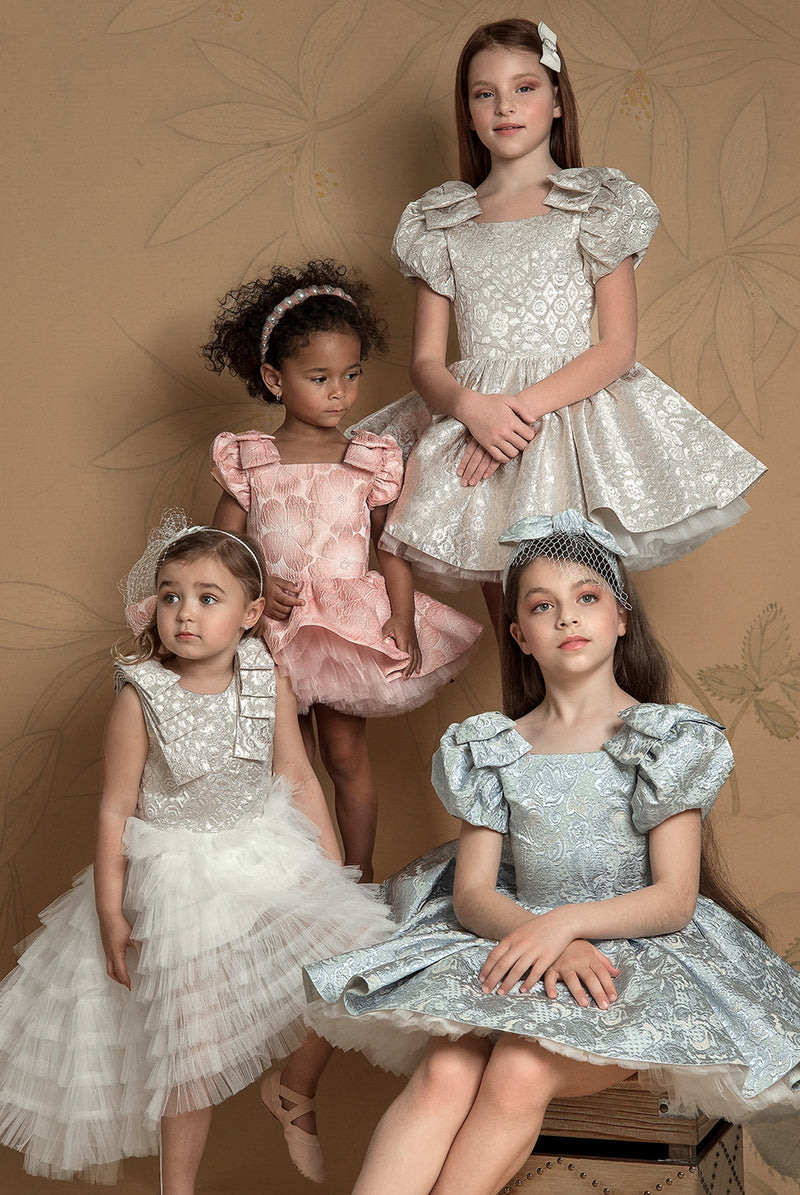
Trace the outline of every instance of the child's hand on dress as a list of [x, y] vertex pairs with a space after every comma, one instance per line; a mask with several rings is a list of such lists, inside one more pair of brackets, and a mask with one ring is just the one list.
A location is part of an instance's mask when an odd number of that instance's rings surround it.
[[457, 474], [461, 479], [462, 486], [474, 486], [492, 476], [500, 466], [500, 462], [494, 459], [487, 449], [483, 448], [471, 434], [466, 437], [466, 444], [457, 469]]
[[527, 413], [516, 395], [500, 394], [481, 394], [474, 391], [464, 390], [462, 395], [461, 420], [474, 438], [498, 463], [504, 463], [518, 455], [536, 435], [536, 430], [527, 418]]
[[422, 656], [418, 641], [413, 619], [405, 619], [397, 615], [393, 614], [382, 627], [382, 634], [384, 638], [392, 637], [398, 649], [409, 656], [409, 661], [400, 675], [404, 678], [408, 678], [420, 670], [422, 662]]
[[264, 591], [265, 603], [264, 614], [268, 617], [281, 621], [288, 619], [294, 607], [305, 605], [304, 601], [299, 595], [301, 591], [301, 584], [283, 578], [272, 576], [267, 576], [264, 581]]
[[557, 996], [557, 984], [559, 980], [564, 983], [580, 1006], [589, 1007], [591, 995], [598, 1007], [605, 1009], [618, 998], [613, 979], [619, 975], [619, 969], [592, 943], [584, 939], [575, 939], [547, 970], [544, 975], [544, 985], [547, 996], [554, 1000]]
[[107, 915], [100, 918], [100, 927], [101, 939], [106, 960], [106, 969], [108, 976], [130, 990], [131, 984], [126, 959], [126, 949], [134, 945], [131, 939], [132, 927], [121, 911], [112, 917]]
[[541, 915], [535, 915], [501, 939], [488, 955], [480, 974], [482, 989], [487, 995], [496, 989], [499, 995], [506, 995], [520, 982], [520, 993], [528, 993], [577, 937], [570, 923], [572, 918], [567, 905]]

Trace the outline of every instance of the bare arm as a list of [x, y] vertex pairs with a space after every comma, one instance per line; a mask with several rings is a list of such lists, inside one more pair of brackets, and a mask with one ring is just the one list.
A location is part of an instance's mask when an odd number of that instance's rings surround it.
[[410, 375], [415, 388], [433, 411], [451, 416], [461, 422], [498, 462], [505, 462], [523, 450], [535, 434], [529, 423], [512, 409], [511, 396], [499, 395], [487, 396], [461, 386], [446, 367], [446, 359], [451, 301], [435, 292], [420, 280], [416, 281], [416, 301]]
[[635, 360], [638, 324], [636, 287], [632, 257], [628, 257], [611, 273], [598, 280], [595, 288], [598, 329], [598, 340], [582, 353], [547, 377], [522, 391], [516, 397], [517, 409], [532, 422], [546, 414], [586, 398], [602, 389], [633, 367]]
[[122, 849], [122, 839], [127, 819], [135, 813], [140, 782], [148, 750], [148, 738], [140, 701], [133, 686], [127, 684], [118, 695], [107, 722], [104, 739], [104, 777], [98, 817], [94, 873], [95, 899], [108, 976], [130, 989], [125, 951], [130, 944], [131, 927], [123, 913], [122, 903], [126, 864]]
[[386, 506], [380, 506], [371, 511], [371, 533], [384, 579], [392, 613], [390, 618], [382, 627], [383, 636], [393, 638], [399, 650], [409, 655], [409, 662], [402, 674], [405, 678], [420, 670], [422, 658], [415, 628], [415, 606], [412, 568], [409, 562], [381, 549], [378, 544], [386, 519]]
[[673, 932], [684, 928], [693, 915], [698, 891], [700, 851], [700, 810], [688, 810], [671, 817], [648, 833], [652, 882], [644, 888], [609, 899], [565, 905], [538, 917], [516, 907], [509, 909], [499, 903], [513, 904], [492, 890], [497, 875], [489, 882], [492, 858], [499, 848], [487, 845], [468, 833], [461, 881], [458, 876], [462, 853], [461, 841], [456, 872], [456, 914], [464, 926], [483, 937], [500, 939], [498, 945], [489, 954], [481, 976], [485, 989], [506, 993], [529, 970], [521, 990], [529, 990], [573, 940], [643, 937]]
[[237, 535], [245, 534], [247, 529], [247, 513], [229, 492], [223, 491], [216, 508], [212, 525], [216, 528], [232, 532]]
[[324, 796], [305, 750], [298, 723], [295, 698], [288, 677], [279, 677], [277, 681], [277, 698], [273, 752], [273, 775], [285, 777], [294, 787], [293, 800], [296, 807], [319, 829], [321, 846], [327, 855], [337, 862], [341, 862], [341, 855]]

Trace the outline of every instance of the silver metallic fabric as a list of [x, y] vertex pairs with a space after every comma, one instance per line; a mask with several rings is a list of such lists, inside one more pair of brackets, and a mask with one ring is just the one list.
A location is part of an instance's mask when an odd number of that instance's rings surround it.
[[[765, 467], [648, 369], [638, 364], [600, 392], [542, 417], [540, 431], [525, 451], [473, 488], [463, 488], [455, 472], [465, 441], [465, 427], [453, 418], [431, 414], [420, 396], [414, 393], [363, 420], [356, 428], [394, 437], [408, 458], [403, 491], [387, 521], [383, 544], [444, 584], [499, 579], [509, 550], [496, 542], [504, 529], [523, 517], [574, 508], [612, 531], [634, 571], [674, 561], [740, 517], [748, 509], [742, 498]], [[464, 182], [447, 182], [406, 207], [395, 236], [394, 253], [402, 270], [453, 301], [462, 358], [449, 368], [461, 385], [486, 395], [513, 394], [546, 377], [590, 347], [596, 283], [629, 256], [639, 263], [658, 224], [658, 210], [648, 194], [617, 170], [587, 168], [558, 171], [546, 200], [550, 213], [522, 220], [478, 224], [481, 209], [474, 189]]]

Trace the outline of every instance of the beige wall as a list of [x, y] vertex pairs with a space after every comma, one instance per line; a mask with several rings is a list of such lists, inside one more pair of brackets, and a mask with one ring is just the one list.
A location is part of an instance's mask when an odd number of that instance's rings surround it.
[[[777, 948], [800, 964], [800, 882], [797, 871], [800, 682], [796, 543], [800, 287], [795, 133], [800, 119], [800, 26], [794, 0], [549, 0], [532, 14], [520, 4], [458, 0], [130, 0], [27, 0], [4, 11], [6, 234], [3, 295], [5, 433], [0, 630], [4, 670], [0, 751], [0, 939], [3, 970], [12, 963], [12, 946], [89, 857], [97, 793], [100, 729], [111, 698], [108, 648], [122, 628], [115, 581], [139, 552], [144, 530], [165, 505], [178, 502], [203, 521], [216, 501], [205, 463], [208, 444], [218, 430], [252, 426], [263, 414], [232, 381], [208, 375], [197, 355], [219, 295], [261, 266], [327, 252], [360, 266], [378, 290], [394, 334], [390, 359], [369, 366], [359, 415], [405, 393], [412, 292], [390, 265], [389, 241], [402, 205], [455, 170], [449, 94], [455, 58], [465, 35], [479, 20], [520, 12], [544, 18], [558, 32], [586, 114], [586, 161], [620, 167], [653, 191], [665, 219], [639, 277], [642, 318], [640, 356], [771, 467], [746, 520], [687, 560], [644, 578], [643, 593], [676, 662], [684, 697], [728, 723], [739, 766], [720, 803], [728, 853], [739, 882], [771, 922]], [[445, 724], [498, 703], [495, 654], [489, 637], [466, 673], [424, 710], [370, 727], [382, 801], [378, 869], [383, 874], [453, 831], [427, 785], [429, 757]], [[239, 1192], [308, 1190], [285, 1161], [278, 1134], [247, 1091], [218, 1112], [200, 1191]], [[335, 1195], [346, 1192], [372, 1125], [398, 1084], [351, 1055], [333, 1061], [322, 1100]], [[17, 1155], [0, 1153], [0, 1189], [24, 1193], [55, 1188], [23, 1176]], [[131, 1163], [123, 1193], [156, 1191], [156, 1166], [149, 1160]], [[753, 1164], [751, 1191], [797, 1190]], [[477, 596], [464, 595], [457, 604], [482, 618]]]

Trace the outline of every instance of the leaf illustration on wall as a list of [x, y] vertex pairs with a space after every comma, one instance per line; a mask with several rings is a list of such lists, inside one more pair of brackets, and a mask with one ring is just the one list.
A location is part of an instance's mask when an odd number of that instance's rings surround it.
[[[741, 0], [712, 0], [716, 7], [735, 21], [749, 33], [757, 37], [759, 44], [755, 47], [759, 57], [775, 57], [794, 62], [798, 61], [800, 54], [800, 36], [797, 31], [777, 23], [773, 18], [778, 15], [774, 5], [761, 5], [756, 9]], [[797, 13], [797, 7], [793, 5], [793, 12]]]
[[49, 586], [20, 582], [0, 582], [0, 647], [18, 650], [36, 650], [59, 647], [84, 640], [101, 632], [118, 632], [118, 625], [100, 616], [76, 598]]
[[[709, 342], [713, 345], [728, 381], [734, 401], [732, 410], [712, 412], [723, 427], [738, 409], [759, 433], [762, 428], [757, 394], [784, 357], [800, 328], [800, 276], [785, 268], [798, 260], [800, 250], [772, 239], [800, 213], [800, 200], [795, 200], [753, 223], [751, 218], [766, 183], [768, 140], [764, 96], [759, 92], [741, 108], [722, 145], [719, 169], [721, 201], [726, 242], [719, 251], [651, 304], [640, 321], [639, 335], [647, 353], [669, 343], [670, 364], [676, 387], [692, 396], [698, 389], [698, 375], [702, 353]], [[773, 326], [765, 345], [756, 353], [756, 318], [771, 318]]]
[[23, 911], [18, 874], [14, 859], [33, 834], [49, 798], [62, 738], [56, 730], [19, 736], [0, 749], [0, 944], [11, 938], [18, 941], [23, 932]]
[[334, 186], [318, 158], [321, 136], [373, 112], [376, 105], [391, 91], [421, 53], [430, 45], [446, 42], [454, 36], [454, 23], [467, 34], [476, 23], [498, 12], [473, 3], [413, 4], [414, 10], [434, 23], [380, 85], [359, 96], [359, 76], [349, 80], [346, 94], [352, 103], [345, 111], [331, 115], [329, 105], [320, 99], [325, 74], [335, 67], [337, 51], [356, 34], [366, 8], [366, 0], [335, 0], [312, 23], [300, 46], [298, 56], [298, 86], [294, 87], [268, 66], [228, 47], [206, 42], [195, 43], [210, 65], [229, 82], [257, 94], [259, 102], [225, 102], [189, 110], [166, 121], [175, 131], [199, 141], [256, 147], [218, 163], [192, 184], [167, 213], [150, 238], [150, 245], [164, 244], [190, 234], [221, 217], [282, 170], [290, 181], [298, 240], [309, 254], [334, 251], [349, 261], [342, 228], [336, 228], [325, 211], [324, 202]]
[[728, 726], [728, 737], [732, 738], [738, 725], [745, 713], [752, 708], [759, 724], [772, 736], [779, 739], [792, 739], [800, 729], [800, 719], [777, 697], [788, 699], [797, 709], [800, 690], [800, 657], [792, 655], [788, 623], [783, 608], [772, 602], [757, 616], [744, 637], [740, 664], [727, 664], [701, 669], [698, 674], [701, 684], [712, 696], [737, 704], [739, 708]]
[[146, 424], [125, 436], [92, 461], [94, 467], [124, 471], [161, 465], [163, 471], [153, 490], [145, 520], [146, 528], [155, 525], [165, 507], [180, 506], [192, 512], [201, 476], [208, 465], [209, 447], [215, 435], [222, 430], [244, 430], [259, 421], [269, 432], [273, 421], [279, 422], [282, 408], [266, 408], [266, 420], [254, 400], [221, 402], [217, 394], [199, 385], [158, 357], [117, 324], [125, 336], [155, 365], [192, 396], [193, 404]]
[[552, 0], [553, 18], [563, 30], [570, 66], [584, 115], [581, 140], [603, 161], [611, 121], [619, 116], [652, 133], [652, 187], [661, 205], [663, 226], [685, 257], [689, 251], [688, 130], [674, 91], [723, 79], [752, 61], [750, 45], [734, 39], [695, 40], [690, 22], [697, 8], [697, 0], [681, 0], [677, 3], [654, 4], [646, 46], [636, 48], [591, 0]]
[[112, 34], [125, 34], [163, 26], [179, 20], [203, 7], [209, 0], [131, 0], [107, 26], [106, 32]]

